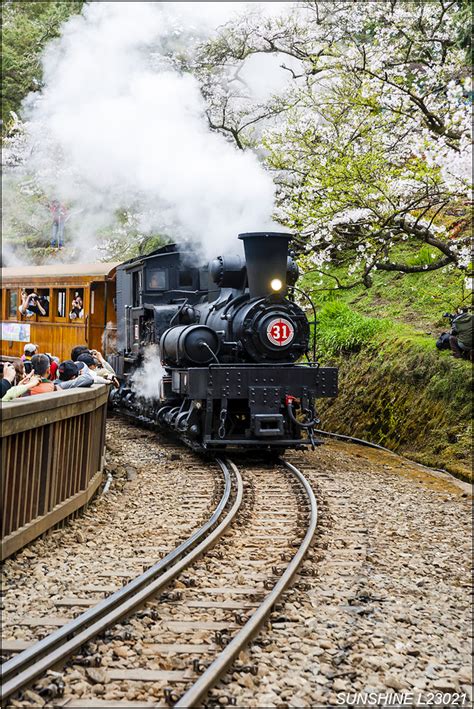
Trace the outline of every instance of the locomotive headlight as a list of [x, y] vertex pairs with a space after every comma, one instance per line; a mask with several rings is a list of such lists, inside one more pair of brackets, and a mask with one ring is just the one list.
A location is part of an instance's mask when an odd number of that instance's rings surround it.
[[277, 278], [276, 278], [271, 281], [270, 285], [273, 291], [277, 292], [281, 290], [283, 286], [283, 284], [281, 280]]

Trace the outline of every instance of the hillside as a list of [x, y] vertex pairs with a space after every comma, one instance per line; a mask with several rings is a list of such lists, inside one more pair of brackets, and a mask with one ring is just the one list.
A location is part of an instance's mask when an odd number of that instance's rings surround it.
[[350, 290], [322, 291], [319, 274], [309, 273], [304, 277], [304, 285], [319, 306], [317, 338], [320, 361], [325, 364], [336, 364], [340, 369], [340, 393], [338, 399], [320, 403], [322, 426], [330, 430], [363, 438], [383, 445], [427, 465], [444, 468], [464, 479], [472, 479], [471, 453], [472, 367], [470, 362], [454, 359], [449, 351], [437, 351], [435, 344], [438, 333], [449, 328], [449, 322], [442, 317], [445, 312], [471, 304], [465, 276], [458, 272], [438, 271], [434, 273], [402, 274], [376, 273], [372, 288], [358, 286]]

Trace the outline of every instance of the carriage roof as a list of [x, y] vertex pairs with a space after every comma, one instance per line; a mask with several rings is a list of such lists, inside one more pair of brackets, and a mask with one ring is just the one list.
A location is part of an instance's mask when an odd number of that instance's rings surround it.
[[56, 283], [64, 281], [79, 280], [84, 283], [102, 281], [108, 280], [115, 275], [115, 270], [120, 262], [97, 262], [95, 263], [52, 264], [35, 266], [6, 267], [1, 269], [2, 286], [33, 283]]

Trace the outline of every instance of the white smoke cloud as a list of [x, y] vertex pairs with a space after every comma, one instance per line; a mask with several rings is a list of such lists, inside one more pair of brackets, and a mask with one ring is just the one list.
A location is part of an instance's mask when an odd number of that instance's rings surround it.
[[77, 216], [68, 227], [69, 233], [75, 223], [75, 241], [81, 245], [81, 254], [94, 247], [97, 230], [114, 222], [117, 210], [126, 206], [135, 210], [139, 229], [145, 232], [166, 231], [176, 238], [189, 238], [202, 243], [208, 257], [228, 247], [237, 248], [236, 235], [241, 231], [270, 228], [274, 199], [274, 184], [254, 154], [237, 150], [219, 134], [210, 132], [205, 115], [205, 107], [196, 79], [178, 71], [169, 55], [203, 38], [214, 28], [249, 6], [261, 5], [266, 13], [280, 13], [288, 3], [215, 3], [93, 2], [85, 7], [81, 16], [72, 17], [64, 26], [61, 38], [49, 45], [44, 57], [44, 88], [40, 94], [30, 94], [26, 107], [29, 150], [28, 169], [33, 170], [46, 194], [65, 203]]
[[144, 358], [141, 366], [134, 371], [130, 379], [131, 388], [135, 395], [143, 399], [151, 400], [155, 400], [159, 398], [160, 386], [161, 381], [166, 372], [161, 363], [160, 350], [158, 345], [148, 345], [144, 351]]

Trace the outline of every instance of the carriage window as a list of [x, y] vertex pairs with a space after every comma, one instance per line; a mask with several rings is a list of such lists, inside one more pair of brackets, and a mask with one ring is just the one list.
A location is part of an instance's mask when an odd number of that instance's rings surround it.
[[21, 316], [27, 319], [35, 318], [35, 316], [46, 317], [49, 315], [49, 309], [50, 305], [49, 300], [49, 289], [29, 288], [23, 288], [21, 291], [21, 301], [18, 306], [18, 311]]
[[192, 287], [193, 285], [193, 272], [189, 270], [185, 270], [187, 271], [179, 271], [179, 286], [182, 287]]
[[141, 303], [142, 277], [141, 271], [135, 271], [132, 275], [133, 302], [133, 307], [139, 307]]
[[10, 318], [16, 318], [17, 314], [18, 302], [18, 294], [17, 290], [7, 290], [8, 316]]
[[69, 316], [70, 320], [83, 319], [84, 317], [84, 289], [80, 288], [76, 289], [70, 288], [70, 303]]
[[155, 269], [147, 272], [147, 290], [165, 290], [167, 287], [167, 273], [163, 270]]
[[50, 314], [50, 289], [37, 289], [36, 294], [37, 292], [38, 297], [37, 304], [38, 310], [37, 314], [41, 317], [48, 318]]
[[56, 309], [56, 313], [57, 317], [61, 317], [62, 318], [66, 316], [66, 297], [67, 293], [65, 289], [55, 290]]

